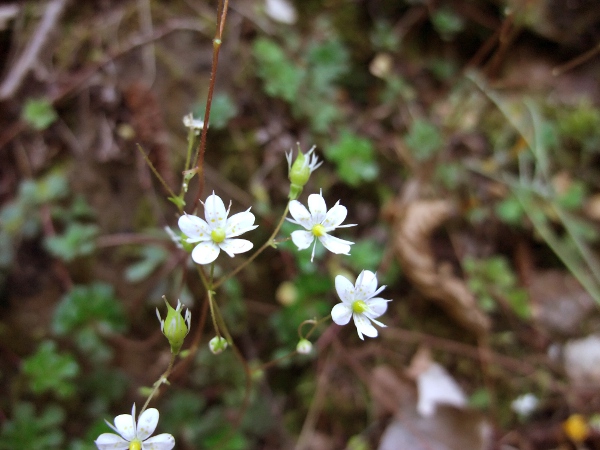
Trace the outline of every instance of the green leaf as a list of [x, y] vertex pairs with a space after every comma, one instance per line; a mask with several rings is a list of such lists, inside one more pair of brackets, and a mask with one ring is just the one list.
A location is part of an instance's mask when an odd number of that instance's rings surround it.
[[438, 128], [430, 122], [420, 119], [413, 122], [405, 139], [406, 145], [413, 151], [413, 155], [417, 160], [422, 161], [426, 160], [430, 158], [440, 151], [443, 145], [443, 138]]
[[40, 99], [28, 99], [25, 104], [22, 114], [22, 118], [36, 130], [43, 130], [50, 126], [58, 117], [52, 105], [48, 99], [42, 98]]
[[[227, 93], [217, 93], [213, 96], [210, 117], [210, 127], [216, 129], [222, 129], [226, 127], [230, 120], [238, 114], [237, 105]], [[197, 115], [194, 109], [194, 117], [204, 115], [204, 106]]]
[[165, 260], [168, 256], [168, 252], [163, 247], [151, 246], [146, 246], [141, 248], [141, 260], [131, 265], [126, 269], [125, 274], [126, 279], [130, 282], [135, 283], [139, 282], [149, 277]]
[[283, 50], [278, 44], [271, 40], [266, 38], [257, 38], [253, 45], [253, 55], [257, 62], [257, 74], [263, 80], [265, 87], [265, 91], [269, 96], [280, 98], [290, 102], [294, 101], [298, 97], [298, 92], [304, 76], [304, 70], [296, 66], [287, 56]]
[[55, 311], [52, 326], [55, 333], [63, 335], [88, 325], [94, 325], [103, 330], [115, 332], [123, 332], [126, 327], [126, 320], [123, 307], [120, 301], [115, 297], [113, 287], [107, 284], [98, 282], [88, 286], [76, 286], [62, 298]]
[[28, 376], [30, 388], [35, 394], [41, 394], [47, 392], [54, 392], [59, 398], [66, 398], [72, 396], [75, 391], [75, 385], [72, 380], [79, 374], [79, 367], [75, 359], [70, 354], [57, 352], [56, 345], [54, 341], [45, 341], [40, 344], [36, 353], [28, 358], [23, 363], [23, 372]]
[[69, 262], [78, 257], [91, 255], [95, 250], [95, 239], [99, 231], [99, 227], [95, 225], [90, 224], [70, 223], [62, 235], [50, 236], [45, 239], [44, 244], [46, 249], [53, 255], [65, 261]]
[[340, 139], [331, 146], [325, 150], [325, 155], [331, 160], [336, 163], [338, 174], [343, 181], [353, 186], [357, 186], [363, 182], [374, 180], [380, 171], [375, 160], [375, 152], [371, 141], [354, 134], [349, 131], [344, 131], [341, 135]]

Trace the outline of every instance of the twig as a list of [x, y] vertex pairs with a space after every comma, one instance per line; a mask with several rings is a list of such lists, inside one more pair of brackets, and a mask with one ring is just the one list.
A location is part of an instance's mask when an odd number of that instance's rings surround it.
[[600, 41], [596, 46], [580, 55], [569, 61], [552, 69], [552, 76], [559, 76], [568, 71], [586, 62], [598, 53], [600, 52]]
[[0, 100], [6, 99], [12, 96], [18, 89], [29, 70], [35, 65], [39, 54], [50, 33], [54, 28], [67, 3], [67, 0], [55, 0], [48, 4], [42, 19], [33, 36], [17, 61], [0, 86]]

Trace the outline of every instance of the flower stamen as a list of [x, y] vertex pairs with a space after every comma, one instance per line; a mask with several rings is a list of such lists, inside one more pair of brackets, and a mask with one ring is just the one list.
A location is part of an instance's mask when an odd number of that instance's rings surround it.
[[325, 235], [326, 234], [325, 227], [321, 224], [317, 224], [312, 227], [312, 231], [313, 235], [317, 237], [321, 237]]

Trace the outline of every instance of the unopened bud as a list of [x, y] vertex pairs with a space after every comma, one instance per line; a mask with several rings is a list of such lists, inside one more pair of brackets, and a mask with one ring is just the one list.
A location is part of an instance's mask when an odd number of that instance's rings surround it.
[[225, 338], [218, 336], [214, 336], [209, 342], [209, 348], [212, 353], [216, 355], [221, 353], [227, 348], [228, 344], [227, 340]]
[[292, 200], [297, 199], [309, 179], [312, 172], [323, 163], [319, 162], [317, 156], [313, 154], [315, 147], [314, 145], [305, 155], [299, 148], [297, 158], [292, 164], [292, 151], [285, 154], [288, 162], [289, 175], [289, 179], [291, 183], [289, 197]]
[[156, 310], [157, 316], [161, 325], [161, 330], [170, 343], [171, 351], [174, 355], [178, 354], [189, 331], [191, 324], [191, 314], [188, 308], [186, 310], [184, 318], [181, 313], [183, 306], [179, 300], [176, 309], [173, 309], [167, 301], [163, 295], [163, 298], [167, 306], [167, 316], [163, 321], [157, 308]]
[[297, 345], [296, 350], [299, 354], [306, 354], [304, 355], [311, 353], [313, 346], [311, 342], [309, 340], [305, 339], [300, 339], [300, 340]]

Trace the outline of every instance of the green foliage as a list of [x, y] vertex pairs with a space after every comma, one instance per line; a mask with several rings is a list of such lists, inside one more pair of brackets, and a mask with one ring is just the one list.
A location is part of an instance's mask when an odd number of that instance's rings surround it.
[[64, 233], [60, 235], [50, 236], [45, 239], [44, 243], [47, 250], [54, 256], [68, 262], [72, 261], [78, 257], [91, 255], [96, 250], [95, 239], [99, 232], [98, 226], [91, 224], [83, 224], [74, 222], [68, 225]]
[[463, 260], [463, 267], [468, 276], [468, 285], [479, 301], [480, 305], [485, 311], [492, 312], [497, 309], [497, 299], [505, 299], [508, 305], [518, 317], [525, 319], [530, 317], [529, 299], [526, 291], [517, 285], [517, 279], [504, 256], [494, 256], [486, 259], [477, 259], [468, 257]]
[[380, 51], [397, 52], [400, 47], [400, 37], [389, 22], [378, 20], [375, 24], [374, 28], [371, 34], [370, 39], [374, 49]]
[[[229, 94], [220, 92], [214, 94], [212, 101], [210, 115], [210, 128], [219, 130], [225, 128], [231, 119], [235, 117], [238, 113], [237, 105], [233, 100]], [[202, 117], [205, 112], [204, 103], [193, 108], [193, 117]]]
[[[270, 96], [284, 100], [290, 104], [293, 113], [297, 118], [308, 119], [313, 130], [320, 133], [326, 132], [330, 124], [340, 117], [341, 113], [336, 104], [336, 82], [349, 70], [349, 53], [338, 38], [333, 37], [324, 41], [316, 40], [309, 41], [304, 49], [283, 48], [273, 40], [261, 37], [255, 40], [253, 47], [253, 55], [257, 62], [257, 73], [264, 83], [265, 92]], [[291, 36], [287, 42], [294, 41]]]
[[431, 18], [432, 23], [435, 29], [443, 40], [449, 41], [453, 39], [455, 35], [462, 31], [464, 27], [464, 22], [463, 18], [451, 9], [443, 7], [434, 11]]
[[438, 128], [433, 124], [427, 121], [420, 119], [413, 122], [406, 136], [405, 141], [406, 145], [412, 150], [412, 154], [416, 160], [423, 161], [430, 158], [440, 151], [443, 145], [443, 138]]
[[264, 82], [265, 92], [270, 96], [284, 99], [291, 103], [296, 99], [304, 76], [304, 70], [296, 66], [292, 60], [286, 55], [284, 51], [277, 43], [270, 39], [261, 37], [256, 40], [253, 45], [253, 53], [254, 57], [257, 61], [257, 74]]
[[525, 213], [520, 202], [513, 196], [508, 196], [499, 203], [495, 205], [495, 212], [498, 217], [504, 222], [510, 225], [522, 225]]
[[130, 382], [129, 378], [121, 371], [109, 368], [99, 367], [84, 378], [81, 384], [83, 392], [88, 392], [94, 397], [86, 402], [86, 410], [91, 414], [95, 416], [101, 416], [106, 414], [111, 404], [115, 403], [122, 399], [126, 395]]
[[81, 285], [73, 287], [61, 300], [56, 309], [53, 320], [53, 330], [59, 335], [63, 335], [90, 324], [94, 324], [106, 331], [115, 332], [121, 332], [125, 330], [125, 315], [121, 302], [115, 296], [113, 287], [100, 281], [87, 286]]
[[42, 98], [40, 99], [28, 99], [25, 104], [22, 114], [22, 118], [36, 130], [43, 130], [49, 127], [58, 117], [52, 105], [48, 99]]
[[13, 413], [13, 418], [3, 423], [2, 429], [0, 435], [0, 450], [55, 450], [62, 447], [64, 436], [63, 432], [58, 428], [64, 420], [65, 416], [63, 409], [54, 405], [50, 405], [42, 412], [40, 416], [36, 416], [34, 407], [31, 403], [21, 402], [15, 405]]
[[22, 368], [29, 381], [30, 389], [36, 394], [41, 394], [47, 392], [53, 392], [58, 398], [66, 398], [72, 396], [75, 391], [75, 386], [72, 381], [79, 374], [79, 367], [75, 359], [69, 353], [59, 353], [56, 348], [56, 343], [53, 341], [45, 341], [40, 344], [36, 353], [25, 360], [24, 360]]
[[293, 282], [296, 289], [296, 301], [291, 304], [281, 309], [274, 314], [270, 316], [269, 321], [276, 333], [279, 341], [290, 348], [294, 348], [298, 340], [297, 327], [305, 320], [317, 317], [322, 317], [326, 315], [330, 312], [331, 305], [329, 300], [326, 300], [333, 289], [333, 283], [328, 275], [320, 273], [313, 273], [309, 274], [300, 274]]
[[336, 164], [338, 174], [342, 180], [352, 186], [357, 186], [366, 181], [371, 181], [375, 179], [379, 173], [379, 169], [375, 159], [375, 152], [372, 143], [367, 139], [361, 137], [349, 131], [344, 131], [338, 140], [325, 150], [325, 155]]
[[132, 283], [137, 283], [147, 278], [165, 261], [168, 256], [166, 249], [162, 247], [146, 245], [140, 248], [139, 251], [141, 259], [127, 268], [125, 272], [125, 276], [128, 281]]
[[600, 110], [586, 101], [581, 103], [574, 109], [561, 108], [558, 115], [557, 121], [559, 136], [568, 143], [576, 144], [582, 148], [585, 152], [598, 152], [600, 149]]
[[100, 281], [88, 286], [76, 286], [63, 297], [55, 310], [52, 325], [53, 331], [59, 335], [70, 335], [80, 349], [87, 354], [90, 359], [98, 364], [105, 362], [112, 356], [112, 350], [104, 344], [102, 337], [104, 334], [124, 331], [126, 327], [126, 317], [121, 303], [115, 296], [113, 287]]

